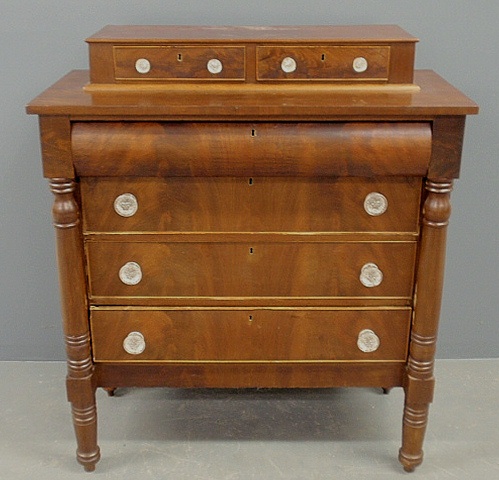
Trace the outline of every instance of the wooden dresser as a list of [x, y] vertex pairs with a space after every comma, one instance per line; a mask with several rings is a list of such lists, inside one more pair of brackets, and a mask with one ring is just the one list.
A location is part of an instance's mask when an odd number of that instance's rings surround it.
[[87, 471], [93, 471], [100, 455], [96, 436], [95, 388], [140, 387], [361, 387], [404, 388], [403, 440], [398, 459], [409, 472], [422, 462], [422, 444], [434, 385], [433, 366], [443, 279], [446, 235], [453, 181], [459, 174], [465, 115], [478, 113], [476, 105], [432, 71], [413, 71], [416, 39], [394, 26], [319, 27], [108, 27], [89, 38], [90, 71], [72, 71], [30, 103], [27, 112], [39, 115], [44, 173], [55, 196], [53, 215], [56, 232], [64, 330], [68, 359], [67, 389], [78, 443], [77, 458]]

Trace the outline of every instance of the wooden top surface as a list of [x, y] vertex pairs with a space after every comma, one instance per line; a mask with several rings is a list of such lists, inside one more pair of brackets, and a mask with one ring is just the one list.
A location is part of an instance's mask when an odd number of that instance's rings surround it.
[[367, 25], [345, 26], [197, 26], [131, 25], [125, 26], [109, 25], [90, 37], [86, 41], [90, 43], [102, 42], [109, 43], [151, 43], [185, 41], [191, 42], [221, 42], [225, 43], [258, 42], [307, 42], [333, 42], [338, 43], [345, 42], [352, 43], [359, 42], [363, 43], [368, 42], [388, 43], [399, 42], [415, 42], [419, 40], [412, 36], [396, 25]]
[[394, 91], [384, 86], [375, 86], [371, 88], [344, 88], [331, 85], [300, 85], [296, 86], [246, 85], [169, 85], [159, 90], [126, 85], [103, 91], [88, 91], [83, 89], [89, 82], [88, 71], [76, 70], [71, 72], [33, 100], [27, 107], [27, 113], [43, 115], [68, 115], [73, 118], [138, 117], [174, 120], [198, 119], [233, 120], [330, 120], [355, 117], [360, 118], [408, 117], [429, 118], [441, 115], [462, 115], [478, 113], [478, 106], [471, 100], [432, 71], [426, 70], [415, 71], [415, 83], [421, 90]]

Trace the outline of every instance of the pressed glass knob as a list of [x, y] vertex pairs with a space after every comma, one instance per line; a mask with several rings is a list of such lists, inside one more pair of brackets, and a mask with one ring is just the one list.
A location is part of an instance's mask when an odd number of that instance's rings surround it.
[[142, 353], [145, 349], [146, 345], [144, 336], [139, 332], [134, 331], [129, 333], [123, 342], [123, 347], [126, 352], [133, 355], [138, 355]]
[[223, 65], [221, 61], [219, 59], [213, 58], [208, 61], [207, 66], [208, 71], [213, 74], [219, 74], [223, 69]]
[[286, 73], [291, 73], [295, 71], [297, 67], [297, 64], [295, 60], [291, 57], [286, 57], [282, 60], [281, 65], [281, 69]]
[[366, 71], [368, 67], [368, 63], [366, 59], [363, 57], [358, 57], [353, 60], [353, 67], [354, 71], [358, 73], [362, 73]]
[[147, 74], [151, 70], [151, 66], [150, 61], [144, 58], [141, 58], [136, 61], [135, 66], [137, 72], [141, 74]]
[[366, 263], [361, 269], [359, 278], [362, 284], [366, 287], [370, 288], [378, 286], [382, 283], [383, 279], [383, 273], [376, 264], [372, 263]]
[[141, 281], [142, 277], [142, 273], [141, 268], [139, 264], [135, 262], [128, 262], [120, 268], [119, 273], [119, 277], [122, 282], [126, 285], [137, 285]]
[[370, 353], [375, 351], [379, 348], [380, 344], [380, 339], [372, 330], [368, 329], [364, 329], [359, 333], [357, 341], [357, 345], [360, 350], [365, 353]]
[[378, 192], [370, 192], [365, 198], [364, 204], [364, 208], [367, 213], [372, 216], [379, 216], [386, 212], [388, 205], [388, 201], [386, 197], [382, 194]]
[[138, 202], [136, 197], [131, 193], [125, 193], [120, 195], [115, 199], [114, 204], [114, 209], [119, 216], [126, 217], [130, 217], [134, 215], [137, 211], [138, 207]]

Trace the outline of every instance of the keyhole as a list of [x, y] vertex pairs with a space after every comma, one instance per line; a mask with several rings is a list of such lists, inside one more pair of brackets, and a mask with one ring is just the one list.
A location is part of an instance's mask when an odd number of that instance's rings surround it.
[[321, 61], [325, 61], [325, 55], [324, 52], [321, 56]]
[[182, 60], [182, 55], [180, 52], [177, 56], [177, 59], [180, 63]]
[[257, 135], [256, 130], [254, 129], [251, 130], [251, 135], [252, 137], [256, 137]]
[[253, 255], [254, 251], [253, 247], [250, 247], [249, 252], [251, 255], [252, 253]]
[[249, 321], [252, 321], [253, 320], [253, 316], [251, 315], [249, 315]]
[[249, 178], [248, 183], [249, 185], [253, 185], [253, 178]]

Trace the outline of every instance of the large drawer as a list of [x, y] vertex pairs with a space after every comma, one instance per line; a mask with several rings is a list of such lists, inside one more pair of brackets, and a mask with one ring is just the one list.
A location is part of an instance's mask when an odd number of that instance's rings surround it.
[[414, 232], [418, 231], [421, 179], [417, 177], [352, 178], [224, 177], [192, 177], [146, 178], [136, 177], [121, 179], [110, 177], [87, 177], [81, 179], [84, 227], [85, 232]]
[[87, 245], [90, 292], [93, 297], [180, 297], [184, 296], [213, 297], [348, 297], [356, 296], [375, 297], [412, 297], [413, 276], [416, 253], [416, 242], [345, 242], [339, 243], [299, 242], [251, 243], [173, 242], [152, 243], [139, 239], [133, 242], [107, 241], [88, 241]]
[[431, 152], [431, 126], [425, 122], [370, 122], [304, 123], [136, 122], [75, 122], [72, 128], [72, 151], [74, 165], [79, 176], [306, 176], [310, 177], [341, 176], [426, 176]]
[[406, 361], [411, 312], [411, 309], [371, 310], [354, 309], [344, 310], [267, 310], [263, 309], [213, 310], [118, 309], [100, 308], [91, 311], [92, 346], [95, 362], [138, 361], [204, 362], [301, 361]]

